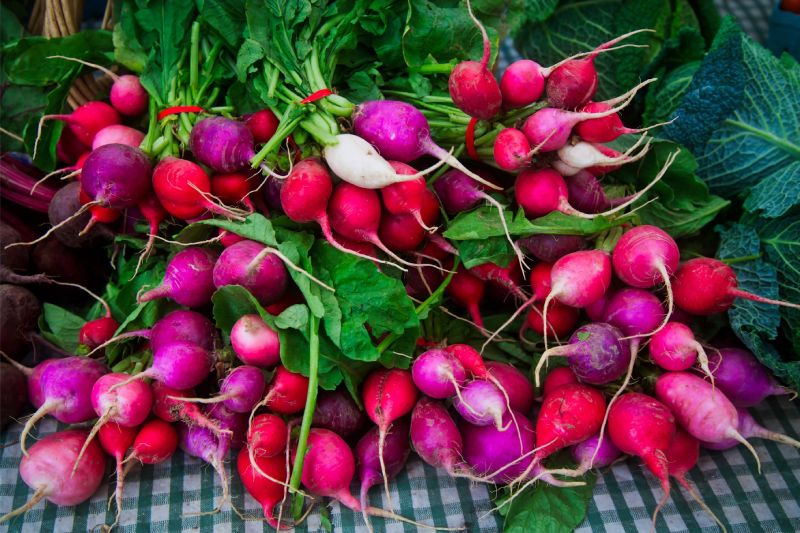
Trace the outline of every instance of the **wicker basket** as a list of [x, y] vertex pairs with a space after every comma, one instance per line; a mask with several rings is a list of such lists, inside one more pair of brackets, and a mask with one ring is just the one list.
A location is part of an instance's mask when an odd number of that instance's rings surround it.
[[[33, 34], [38, 34], [48, 37], [62, 37], [76, 33], [80, 30], [84, 5], [83, 0], [35, 0], [28, 26], [28, 31]], [[107, 92], [111, 83], [110, 79], [104, 75], [98, 77], [90, 73], [75, 80], [68, 95], [67, 102], [73, 109], [91, 100], [95, 100], [98, 94], [103, 94]], [[113, 1], [107, 1], [101, 28], [106, 29], [112, 29]]]

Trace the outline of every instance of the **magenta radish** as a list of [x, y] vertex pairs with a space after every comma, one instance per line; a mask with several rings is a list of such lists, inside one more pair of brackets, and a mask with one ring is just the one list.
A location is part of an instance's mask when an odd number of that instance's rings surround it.
[[113, 124], [98, 131], [93, 140], [92, 145], [92, 151], [102, 146], [109, 144], [120, 144], [138, 148], [144, 139], [144, 133], [131, 127], [120, 124]]
[[113, 107], [101, 101], [90, 101], [77, 108], [68, 115], [59, 114], [42, 116], [38, 125], [37, 135], [32, 156], [36, 157], [42, 127], [45, 120], [59, 120], [65, 122], [78, 140], [86, 147], [90, 147], [97, 132], [109, 125], [121, 123], [119, 115]]
[[548, 357], [555, 356], [564, 356], [568, 358], [570, 367], [577, 377], [583, 382], [595, 385], [611, 383], [623, 375], [628, 367], [631, 354], [628, 342], [623, 340], [623, 333], [617, 328], [609, 324], [601, 323], [591, 323], [580, 327], [572, 334], [568, 344], [552, 348], [543, 353], [536, 367], [536, 382], [538, 387], [540, 370], [544, 365]]
[[88, 500], [99, 488], [104, 478], [106, 458], [99, 444], [92, 441], [80, 462], [78, 472], [72, 473], [72, 466], [82, 445], [88, 434], [86, 430], [67, 430], [49, 435], [36, 442], [20, 461], [19, 468], [20, 476], [27, 486], [34, 490], [34, 494], [26, 504], [0, 517], [0, 524], [14, 517], [25, 513], [43, 499], [60, 506], [73, 506]]
[[147, 378], [160, 382], [171, 388], [182, 390], [190, 389], [200, 384], [208, 375], [215, 360], [215, 356], [203, 347], [189, 342], [181, 341], [176, 341], [153, 348], [152, 366], [146, 370], [133, 375], [124, 381], [111, 386], [109, 393], [135, 380]]
[[231, 370], [220, 385], [219, 395], [208, 398], [174, 398], [197, 403], [211, 404], [216, 403], [221, 403], [230, 410], [237, 413], [250, 413], [262, 398], [266, 385], [264, 375], [258, 367], [244, 365]]
[[786, 302], [762, 297], [738, 289], [736, 275], [732, 268], [721, 261], [709, 258], [695, 258], [682, 263], [676, 272], [673, 287], [675, 302], [678, 307], [693, 315], [709, 315], [723, 312], [732, 307], [736, 298], [741, 298], [763, 303], [786, 306], [800, 309], [800, 304]]
[[[138, 427], [130, 427], [122, 426], [113, 422], [110, 422], [103, 425], [98, 432], [98, 439], [103, 450], [115, 460], [116, 483], [115, 490], [115, 500], [117, 508], [114, 522], [109, 526], [109, 530], [113, 529], [119, 522], [122, 510], [122, 500], [124, 488], [124, 480], [125, 474], [123, 466], [125, 455], [134, 442], [138, 431]], [[88, 445], [90, 437], [87, 437], [87, 441], [84, 446]], [[80, 458], [75, 463], [79, 464]]]
[[608, 423], [611, 442], [624, 453], [640, 457], [648, 468], [660, 482], [664, 493], [652, 517], [654, 526], [659, 511], [669, 497], [670, 489], [668, 464], [666, 453], [676, 433], [675, 418], [667, 406], [653, 398], [641, 393], [629, 392], [619, 397], [618, 401], [609, 407]]
[[454, 404], [456, 410], [467, 423], [480, 426], [493, 424], [499, 429], [503, 429], [503, 417], [507, 410], [506, 402], [502, 391], [494, 384], [485, 380], [476, 379], [469, 382], [460, 392]]
[[230, 337], [232, 347], [237, 357], [245, 364], [263, 368], [275, 366], [280, 360], [280, 340], [277, 332], [267, 325], [258, 314], [248, 314], [240, 317], [234, 324], [231, 330]]
[[[581, 442], [572, 447], [572, 456], [576, 463], [578, 463], [577, 472], [586, 472], [594, 468], [604, 468], [610, 466], [622, 456], [622, 452], [616, 447], [608, 436], [601, 439], [599, 433]], [[595, 450], [598, 450], [595, 456]]]
[[190, 137], [190, 150], [197, 160], [217, 172], [224, 173], [229, 173], [249, 168], [251, 159], [255, 156], [254, 139], [250, 130], [244, 123], [220, 116], [202, 119], [193, 126]]
[[[369, 507], [368, 492], [370, 488], [382, 482], [381, 468], [378, 458], [379, 428], [373, 427], [359, 440], [354, 449], [357, 462], [357, 468], [360, 481], [360, 504], [362, 509]], [[390, 479], [396, 477], [404, 467], [410, 453], [409, 436], [410, 422], [406, 416], [393, 424], [386, 436], [383, 453], [387, 472]]]
[[701, 344], [697, 342], [691, 329], [684, 324], [677, 322], [668, 322], [663, 328], [652, 336], [649, 346], [651, 359], [660, 367], [669, 371], [677, 371], [688, 370], [697, 362], [709, 378], [714, 382], [714, 376], [709, 366], [709, 360], [704, 349]]
[[716, 385], [736, 407], [751, 407], [761, 403], [767, 396], [793, 394], [791, 390], [780, 385], [767, 368], [762, 365], [751, 353], [744, 349], [729, 347], [731, 348], [712, 349], [708, 359], [708, 366], [712, 375], [711, 382]]
[[414, 449], [423, 461], [435, 468], [441, 468], [454, 477], [461, 477], [468, 472], [468, 468], [462, 459], [463, 443], [461, 435], [454, 421], [442, 403], [423, 396], [417, 402], [412, 411], [410, 429], [410, 438]]
[[352, 510], [360, 511], [361, 507], [357, 499], [350, 493], [349, 486], [355, 474], [355, 460], [351, 451], [343, 439], [332, 431], [312, 427], [308, 437], [308, 448], [303, 462], [302, 477], [302, 483], [311, 493], [320, 496], [333, 498]]
[[498, 167], [509, 172], [515, 172], [522, 168], [530, 165], [532, 157], [541, 150], [540, 146], [532, 147], [528, 139], [522, 131], [515, 128], [505, 128], [499, 133], [495, 139], [493, 147], [493, 158]]
[[243, 116], [244, 123], [250, 131], [256, 143], [261, 144], [266, 143], [275, 133], [280, 123], [278, 117], [269, 109], [263, 109], [247, 115]]
[[561, 386], [579, 382], [577, 377], [571, 368], [567, 366], [568, 367], [556, 367], [549, 371], [544, 378], [541, 388], [541, 397], [544, 398]]
[[453, 169], [440, 176], [434, 183], [434, 188], [445, 209], [451, 213], [455, 213], [470, 209], [478, 205], [481, 201], [485, 201], [497, 209], [505, 235], [520, 262], [520, 266], [524, 266], [524, 255], [517, 244], [511, 237], [506, 221], [502, 204], [482, 190], [481, 186], [472, 180], [463, 172], [457, 169]]
[[414, 384], [423, 394], [435, 399], [444, 399], [454, 396], [466, 381], [466, 372], [463, 366], [457, 359], [444, 350], [440, 349], [431, 349], [419, 355], [414, 361], [411, 368], [411, 373]]
[[383, 448], [387, 432], [393, 423], [400, 418], [411, 412], [419, 395], [410, 371], [399, 369], [387, 369], [381, 368], [372, 372], [366, 379], [362, 388], [362, 399], [367, 415], [379, 427], [379, 440], [378, 453], [387, 501], [392, 502], [389, 494], [387, 473], [383, 455]]
[[202, 514], [211, 514], [218, 513], [229, 499], [229, 483], [224, 461], [229, 448], [223, 442], [224, 436], [217, 436], [210, 430], [197, 426], [187, 426], [180, 423], [178, 432], [179, 438], [179, 446], [188, 455], [199, 458], [212, 466], [219, 476], [222, 486], [222, 496], [218, 504], [212, 511], [201, 513]]
[[287, 492], [284, 486], [271, 480], [276, 479], [288, 481], [287, 470], [285, 458], [281, 456], [251, 458], [245, 448], [238, 453], [237, 464], [237, 470], [240, 478], [248, 493], [262, 506], [263, 512], [268, 524], [277, 530], [285, 528], [277, 520], [274, 514], [274, 507], [285, 498]]
[[[412, 215], [419, 225], [428, 232], [436, 230], [426, 225], [422, 217], [423, 202], [429, 190], [423, 177], [418, 179], [391, 184], [381, 189], [381, 197], [384, 206], [388, 212], [395, 215], [408, 214]], [[407, 175], [416, 174], [416, 170], [405, 163], [389, 161], [393, 168], [398, 175]]]
[[491, 54], [491, 43], [484, 27], [474, 14], [469, 0], [467, 0], [468, 14], [480, 31], [483, 41], [483, 54], [480, 62], [476, 61], [463, 61], [456, 65], [451, 72], [448, 82], [450, 96], [457, 107], [469, 115], [478, 119], [489, 120], [499, 112], [504, 101], [498, 84], [494, 76], [488, 67]]
[[92, 200], [102, 206], [121, 209], [135, 206], [147, 195], [151, 187], [151, 165], [147, 156], [138, 148], [120, 144], [107, 144], [92, 151], [83, 166], [81, 176], [81, 187]]
[[213, 269], [213, 284], [218, 288], [229, 285], [241, 285], [246, 289], [263, 305], [268, 305], [280, 300], [284, 293], [289, 279], [287, 270], [275, 249], [253, 241], [245, 240], [228, 247], [222, 252]]
[[139, 461], [144, 464], [156, 464], [164, 462], [172, 456], [178, 447], [178, 435], [177, 431], [173, 425], [159, 418], [155, 418], [148, 421], [140, 427], [136, 435], [132, 445], [133, 449], [128, 459], [134, 459]]
[[[603, 143], [612, 142], [620, 136], [626, 134], [639, 134], [664, 125], [665, 124], [657, 124], [644, 128], [629, 128], [624, 126], [618, 114], [617, 113], [603, 117], [585, 120], [577, 124], [574, 131], [582, 140], [592, 143]], [[604, 102], [589, 102], [581, 108], [581, 112], [590, 113], [599, 113], [611, 109], [615, 103], [613, 100]]]
[[209, 303], [215, 288], [213, 280], [213, 271], [215, 263], [219, 257], [217, 253], [211, 250], [201, 248], [191, 247], [178, 252], [168, 263], [163, 281], [159, 286], [140, 295], [137, 299], [140, 303], [160, 298], [167, 297], [184, 306], [191, 307], [200, 307]]
[[348, 392], [340, 388], [334, 391], [320, 391], [318, 397], [312, 423], [314, 427], [318, 427], [331, 430], [346, 439], [358, 434], [367, 421], [366, 414], [359, 407]]
[[600, 45], [585, 57], [564, 62], [552, 70], [546, 84], [547, 103], [553, 107], [567, 109], [575, 109], [587, 103], [594, 97], [598, 83], [598, 79], [594, 64], [596, 57], [601, 53], [606, 51], [619, 42], [631, 36], [644, 32], [651, 32], [655, 30], [643, 29], [627, 33]]
[[92, 403], [92, 389], [96, 381], [102, 376], [108, 373], [108, 368], [98, 361], [85, 357], [67, 357], [46, 362], [46, 366], [40, 375], [34, 368], [31, 374], [32, 380], [38, 377], [37, 383], [31, 386], [30, 398], [34, 406], [41, 400], [39, 407], [26, 422], [20, 435], [20, 447], [24, 455], [29, 455], [26, 446], [26, 437], [37, 421], [49, 414], [62, 423], [71, 424], [86, 422], [96, 416]]
[[194, 395], [191, 389], [183, 391], [171, 388], [155, 380], [151, 386], [154, 398], [153, 413], [161, 420], [165, 422], [181, 422], [188, 426], [196, 425], [210, 430], [216, 434], [222, 432], [218, 422], [207, 417], [197, 405], [183, 400]]
[[288, 415], [300, 412], [304, 409], [308, 391], [309, 383], [308, 378], [300, 374], [288, 371], [284, 366], [280, 365], [276, 369], [275, 373], [269, 386], [268, 392], [265, 396], [262, 402], [268, 409], [276, 413]]
[[[464, 173], [474, 180], [498, 191], [498, 187], [465, 167], [455, 157], [433, 142], [428, 121], [421, 111], [409, 103], [393, 100], [376, 100], [363, 102], [356, 107], [352, 115], [354, 132], [376, 148], [380, 154], [390, 160], [409, 163], [425, 155], [429, 155]], [[326, 148], [326, 157], [337, 175], [346, 179], [333, 165]]]
[[587, 213], [599, 213], [617, 206], [622, 203], [626, 202], [632, 197], [631, 195], [619, 198], [609, 199], [606, 194], [598, 178], [593, 174], [586, 170], [581, 170], [573, 175], [564, 177], [567, 187], [569, 201], [571, 205], [580, 211]]
[[533, 387], [530, 381], [524, 374], [514, 367], [506, 363], [491, 361], [486, 361], [486, 367], [489, 375], [488, 379], [496, 380], [496, 384], [507, 393], [511, 409], [525, 413], [529, 413], [534, 402], [534, 394]]
[[483, 320], [480, 310], [479, 305], [485, 293], [485, 282], [474, 276], [460, 264], [446, 289], [447, 294], [468, 311], [472, 320], [479, 328], [483, 329]]
[[378, 239], [385, 244], [386, 247], [394, 252], [409, 252], [417, 249], [425, 239], [425, 231], [415, 220], [411, 214], [402, 214], [396, 215], [385, 213], [381, 217], [378, 232]]
[[267, 413], [263, 413], [255, 416], [247, 434], [247, 445], [256, 457], [272, 457], [284, 451], [286, 447], [288, 432], [287, 424], [278, 416]]
[[685, 372], [667, 372], [657, 379], [655, 387], [656, 397], [672, 411], [680, 425], [690, 434], [699, 440], [712, 443], [717, 443], [732, 438], [744, 444], [753, 455], [757, 463], [760, 474], [761, 468], [760, 460], [755, 450], [745, 438], [738, 431], [739, 422], [736, 408], [721, 391], [715, 391], [711, 384], [692, 374]]
[[[742, 436], [747, 439], [752, 438], [757, 438], [769, 440], [798, 448], [800, 448], [800, 441], [789, 436], [772, 431], [760, 425], [745, 408], [737, 407], [738, 421], [737, 429]], [[735, 437], [717, 442], [709, 442], [701, 441], [700, 443], [704, 448], [714, 450], [726, 450], [741, 444]]]

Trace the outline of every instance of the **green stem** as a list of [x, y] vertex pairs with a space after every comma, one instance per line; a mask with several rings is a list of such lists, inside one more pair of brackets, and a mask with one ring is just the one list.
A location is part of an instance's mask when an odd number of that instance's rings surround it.
[[411, 67], [409, 70], [412, 72], [416, 72], [422, 74], [450, 74], [452, 71], [455, 65], [447, 63], [443, 64], [440, 64], [428, 64], [422, 65], [418, 67]]
[[261, 149], [251, 161], [252, 168], [258, 168], [261, 163], [266, 157], [280, 146], [283, 141], [297, 126], [304, 118], [304, 113], [298, 111], [295, 106], [290, 105], [280, 122], [279, 128], [273, 136]]
[[760, 259], [762, 255], [761, 253], [751, 255], [732, 258], [724, 259], [720, 260], [724, 263], [728, 265]]
[[307, 449], [307, 444], [317, 400], [318, 386], [319, 342], [319, 319], [312, 314], [309, 325], [309, 380], [308, 391], [296, 450], [296, 455], [290, 480], [290, 491], [294, 493], [292, 505], [293, 514], [297, 519], [302, 515], [303, 499], [297, 492], [301, 484], [303, 465]]
[[190, 80], [191, 98], [193, 101], [197, 99], [198, 95], [199, 71], [200, 33], [200, 24], [196, 20], [192, 25], [191, 31], [190, 66]]
[[280, 78], [280, 72], [277, 68], [272, 65], [268, 65], [269, 70], [267, 75], [268, 85], [268, 97], [273, 98], [279, 82]]

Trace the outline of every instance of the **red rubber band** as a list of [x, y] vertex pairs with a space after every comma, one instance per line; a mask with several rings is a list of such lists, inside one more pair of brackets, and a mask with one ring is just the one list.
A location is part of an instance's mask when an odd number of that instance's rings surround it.
[[481, 160], [475, 146], [475, 129], [478, 119], [473, 117], [470, 121], [467, 127], [465, 135], [465, 139], [466, 149], [469, 156], [474, 160]]
[[324, 88], [313, 93], [300, 101], [301, 104], [308, 104], [326, 97], [332, 95], [334, 92], [327, 88]]
[[167, 108], [161, 111], [158, 115], [158, 120], [160, 121], [169, 116], [181, 113], [199, 113], [204, 111], [202, 107], [198, 106], [186, 105], [184, 106], [175, 106]]

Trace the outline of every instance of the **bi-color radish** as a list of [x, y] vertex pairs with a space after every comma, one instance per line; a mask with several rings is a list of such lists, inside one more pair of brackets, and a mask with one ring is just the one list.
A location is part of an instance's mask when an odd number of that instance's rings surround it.
[[240, 317], [233, 325], [230, 335], [231, 345], [237, 357], [245, 364], [263, 368], [272, 367], [280, 361], [280, 340], [277, 332], [264, 322], [259, 314], [248, 314]]
[[257, 367], [245, 365], [234, 368], [229, 372], [220, 385], [219, 394], [208, 398], [172, 398], [190, 402], [207, 404], [220, 403], [232, 411], [238, 413], [250, 413], [262, 398], [266, 384], [262, 371]]
[[711, 378], [712, 384], [716, 385], [736, 407], [750, 407], [760, 404], [767, 396], [793, 394], [793, 391], [781, 385], [766, 367], [764, 367], [748, 350], [732, 347], [717, 349], [712, 349], [708, 358], [709, 371], [702, 367]]
[[200, 307], [208, 304], [215, 289], [213, 278], [214, 266], [219, 256], [217, 252], [207, 249], [196, 247], [192, 247], [182, 250], [172, 257], [168, 263], [164, 277], [160, 285], [139, 295], [137, 301], [141, 303], [167, 297], [179, 304], [188, 307]]
[[691, 328], [684, 324], [672, 321], [667, 324], [652, 336], [649, 346], [650, 358], [660, 367], [669, 371], [680, 371], [689, 369], [697, 362], [706, 375], [714, 382], [714, 376], [709, 366], [709, 359], [702, 345], [696, 340]]
[[445, 399], [456, 395], [466, 382], [467, 374], [460, 361], [443, 349], [431, 349], [419, 355], [414, 361], [411, 368], [411, 374], [415, 387], [424, 394], [435, 399]]
[[[642, 136], [623, 153], [599, 143], [589, 143], [585, 141], [580, 141], [573, 144], [567, 144], [560, 148], [557, 153], [558, 158], [552, 162], [553, 167], [566, 177], [575, 176], [585, 171], [599, 176], [616, 170], [624, 164], [629, 164], [641, 160], [649, 153], [652, 140]], [[642, 146], [645, 139], [648, 141]]]
[[251, 240], [246, 240], [237, 243], [225, 249], [219, 257], [213, 269], [213, 284], [217, 288], [229, 285], [241, 285], [246, 289], [263, 305], [268, 305], [279, 300], [285, 292], [289, 279], [289, 275], [278, 252], [273, 248]]

